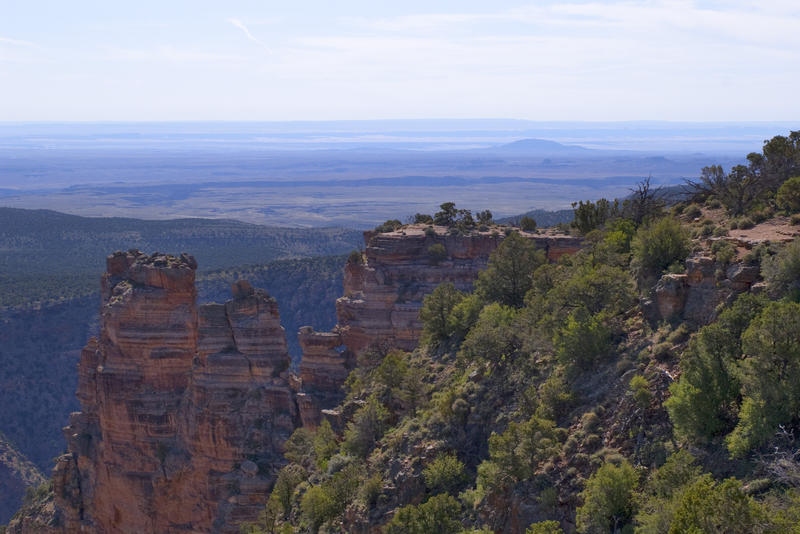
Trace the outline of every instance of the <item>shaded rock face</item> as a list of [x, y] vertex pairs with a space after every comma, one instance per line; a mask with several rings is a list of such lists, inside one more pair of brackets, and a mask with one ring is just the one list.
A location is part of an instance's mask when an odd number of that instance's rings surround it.
[[69, 452], [58, 460], [53, 478], [61, 532], [126, 533], [187, 532], [238, 532], [238, 522], [256, 519], [282, 460], [282, 445], [298, 424], [297, 410], [288, 379], [289, 354], [274, 299], [242, 282], [234, 286], [234, 299], [223, 305], [213, 304], [197, 308], [194, 280], [196, 265], [192, 257], [148, 256], [135, 251], [110, 255], [102, 286], [101, 333], [99, 339], [91, 339], [82, 353], [79, 369], [78, 397], [83, 411], [73, 414], [65, 431]]
[[[337, 394], [355, 361], [355, 355], [371, 346], [381, 344], [409, 351], [415, 349], [423, 332], [419, 314], [423, 299], [442, 283], [449, 282], [462, 291], [471, 291], [479, 272], [487, 267], [489, 257], [505, 236], [496, 232], [477, 232], [466, 235], [452, 235], [443, 227], [436, 227], [434, 232], [425, 232], [423, 226], [409, 226], [400, 231], [386, 233], [364, 232], [366, 248], [360, 261], [347, 261], [344, 279], [344, 295], [336, 303], [338, 326], [332, 333], [316, 333], [309, 329], [302, 329], [299, 336], [303, 352], [300, 373], [304, 390], [322, 398]], [[536, 247], [545, 251], [550, 261], [556, 261], [561, 255], [579, 251], [582, 239], [564, 235], [546, 235], [522, 232]], [[447, 253], [444, 259], [434, 258], [427, 251], [434, 244], [442, 245]]]
[[760, 279], [760, 267], [736, 263], [726, 267], [716, 263], [713, 257], [706, 256], [696, 256], [686, 259], [686, 274], [665, 274], [657, 283], [653, 289], [651, 298], [644, 307], [651, 320], [657, 321], [667, 319], [680, 318], [701, 325], [709, 324], [715, 319], [717, 306], [743, 292], [750, 291]]

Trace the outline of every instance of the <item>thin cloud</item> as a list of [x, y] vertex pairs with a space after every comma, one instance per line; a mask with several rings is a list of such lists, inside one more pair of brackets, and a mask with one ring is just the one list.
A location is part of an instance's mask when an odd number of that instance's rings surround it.
[[240, 62], [246, 59], [242, 56], [227, 54], [210, 53], [201, 51], [181, 49], [170, 46], [163, 46], [151, 49], [130, 49], [110, 47], [106, 47], [104, 51], [97, 56], [101, 59], [125, 61], [168, 61], [190, 63], [194, 62], [205, 63], [214, 62], [221, 63]]
[[233, 25], [241, 30], [249, 40], [255, 43], [266, 50], [269, 54], [273, 53], [269, 46], [254, 36], [252, 34], [244, 23], [239, 19], [234, 18], [230, 18], [226, 20]]
[[0, 37], [0, 43], [5, 44], [16, 46], [23, 46], [30, 47], [35, 45], [31, 42], [27, 41], [8, 38]]

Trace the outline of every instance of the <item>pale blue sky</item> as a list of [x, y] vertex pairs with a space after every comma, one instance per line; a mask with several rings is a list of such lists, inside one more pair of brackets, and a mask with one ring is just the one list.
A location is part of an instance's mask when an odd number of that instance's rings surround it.
[[378, 1], [132, 0], [0, 0], [0, 120], [291, 120], [455, 117], [459, 118], [505, 117], [539, 120], [800, 120], [800, 0], [694, 2], [681, 0], [536, 2], [510, 1]]

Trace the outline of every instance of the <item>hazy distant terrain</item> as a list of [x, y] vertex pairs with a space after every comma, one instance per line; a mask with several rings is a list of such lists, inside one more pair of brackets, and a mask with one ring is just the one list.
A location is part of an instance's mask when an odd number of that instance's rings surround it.
[[531, 209], [565, 209], [575, 200], [624, 195], [634, 183], [651, 174], [655, 184], [671, 185], [698, 174], [703, 166], [718, 162], [726, 167], [741, 161], [741, 153], [760, 148], [761, 140], [787, 130], [789, 125], [762, 123], [732, 124], [642, 123], [542, 123], [522, 121], [354, 121], [310, 123], [198, 123], [0, 124], [0, 206], [46, 208], [86, 216], [120, 216], [159, 219], [186, 217], [228, 218], [268, 225], [368, 227], [389, 218], [403, 218], [416, 212], [432, 212], [443, 201], [454, 201], [461, 207], [492, 210], [498, 216], [518, 214]]
[[120, 218], [87, 218], [49, 211], [0, 208], [0, 307], [59, 300], [85, 295], [97, 289], [100, 274], [105, 270], [105, 257], [113, 251], [138, 248], [149, 253], [157, 251], [172, 253], [189, 252], [197, 258], [201, 272], [235, 266], [260, 264], [279, 259], [345, 254], [363, 245], [363, 237], [360, 231], [337, 228], [319, 228], [309, 229], [262, 226], [227, 220], [189, 219], [154, 221]]

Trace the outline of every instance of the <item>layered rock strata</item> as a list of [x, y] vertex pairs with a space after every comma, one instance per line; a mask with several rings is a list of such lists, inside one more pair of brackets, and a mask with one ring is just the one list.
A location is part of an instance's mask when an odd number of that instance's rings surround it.
[[102, 284], [101, 335], [87, 343], [80, 360], [78, 396], [83, 411], [71, 415], [70, 425], [65, 429], [69, 453], [60, 458], [54, 473], [54, 486], [60, 526], [58, 532], [115, 533], [238, 532], [238, 522], [257, 518], [281, 461], [282, 445], [300, 421], [286, 371], [290, 360], [275, 301], [242, 281], [234, 286], [234, 299], [223, 305], [196, 306], [195, 265], [193, 257], [149, 256], [134, 251], [110, 255]]
[[[317, 333], [307, 327], [301, 330], [299, 339], [303, 352], [300, 369], [303, 388], [315, 397], [336, 396], [355, 361], [355, 355], [369, 347], [380, 344], [412, 351], [417, 345], [423, 329], [419, 314], [423, 299], [441, 283], [450, 282], [459, 290], [470, 291], [479, 272], [486, 268], [490, 255], [505, 237], [499, 232], [475, 232], [468, 234], [452, 234], [444, 227], [435, 227], [431, 230], [419, 225], [412, 225], [391, 233], [364, 232], [366, 248], [360, 258], [351, 257], [345, 268], [344, 295], [336, 303], [338, 325], [333, 332]], [[521, 232], [544, 252], [550, 261], [556, 261], [561, 255], [573, 253], [580, 249], [583, 240], [574, 236]], [[446, 253], [444, 258], [428, 252], [433, 245], [441, 245]]]

